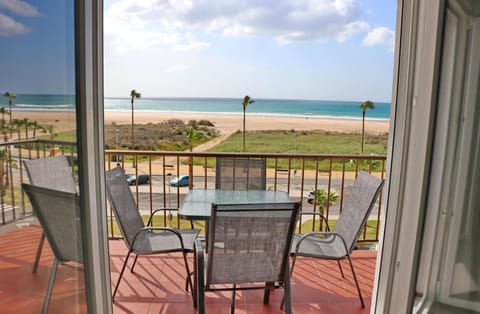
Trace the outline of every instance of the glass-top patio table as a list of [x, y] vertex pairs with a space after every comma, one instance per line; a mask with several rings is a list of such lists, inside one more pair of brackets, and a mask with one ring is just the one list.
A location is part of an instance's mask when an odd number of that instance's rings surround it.
[[223, 204], [235, 204], [258, 203], [284, 203], [293, 202], [285, 191], [250, 190], [225, 190], [203, 189], [191, 189], [187, 195], [178, 211], [179, 218], [190, 220], [206, 220], [210, 219], [212, 203]]

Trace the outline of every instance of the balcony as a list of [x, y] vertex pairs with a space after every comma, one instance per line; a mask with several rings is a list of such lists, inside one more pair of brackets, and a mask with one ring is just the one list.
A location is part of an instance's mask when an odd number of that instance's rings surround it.
[[[299, 258], [292, 280], [292, 298], [293, 308], [296, 313], [369, 313], [375, 269], [376, 252], [372, 251], [358, 250], [353, 253], [353, 259], [366, 305], [365, 309], [361, 308], [350, 273], [345, 271], [346, 279], [342, 278], [334, 261], [322, 261]], [[2, 296], [2, 313], [37, 313], [42, 305], [53, 257], [47, 244], [44, 248], [39, 268], [36, 274], [32, 274], [32, 265], [42, 229], [37, 224], [0, 234], [0, 249], [2, 253], [0, 260], [0, 271], [2, 278], [0, 285]], [[140, 257], [135, 274], [126, 271], [114, 305], [114, 313], [195, 313], [190, 294], [184, 291], [184, 271], [181, 254], [172, 254], [167, 256]], [[74, 285], [77, 281], [83, 284], [82, 273], [73, 268], [60, 266], [49, 309], [50, 313], [59, 313], [86, 312], [85, 301], [85, 290]], [[270, 305], [262, 305], [263, 296], [261, 291], [247, 291], [237, 292], [236, 303], [236, 313], [284, 313], [279, 308], [283, 294], [283, 290], [274, 290], [271, 294]], [[116, 282], [126, 251], [122, 240], [110, 240], [110, 264], [112, 281]], [[208, 293], [206, 301], [208, 313], [227, 313], [230, 308], [230, 292], [226, 293]], [[193, 262], [191, 254], [188, 261]], [[349, 269], [346, 263], [343, 269]]]
[[[357, 172], [362, 168], [383, 179], [385, 171], [385, 156], [277, 154], [209, 153], [134, 151], [105, 151], [106, 169], [120, 165], [131, 175], [147, 174], [150, 179], [148, 183], [131, 185], [140, 211], [146, 217], [156, 208], [179, 207], [189, 188], [215, 188], [215, 158], [222, 156], [266, 159], [267, 164], [267, 189], [285, 190], [293, 200], [302, 201], [302, 212], [322, 212], [334, 223], [341, 211], [344, 197], [348, 192]], [[41, 158], [58, 154], [67, 156], [75, 170], [76, 151], [74, 143], [40, 140], [26, 140], [1, 144], [3, 156], [2, 162], [4, 191], [0, 198], [1, 225], [0, 244], [2, 255], [0, 262], [3, 289], [8, 295], [2, 302], [2, 308], [10, 308], [13, 312], [34, 313], [41, 307], [53, 256], [48, 248], [44, 249], [38, 274], [32, 275], [31, 269], [41, 229], [32, 216], [32, 210], [19, 185], [28, 180], [22, 163], [22, 159]], [[346, 271], [346, 279], [342, 279], [335, 262], [321, 261], [299, 258], [292, 280], [293, 309], [298, 313], [318, 312], [331, 313], [368, 313], [372, 291], [376, 257], [375, 246], [378, 239], [378, 228], [381, 215], [382, 201], [381, 195], [358, 241], [360, 249], [352, 254], [367, 308], [361, 309], [350, 272]], [[183, 269], [180, 255], [172, 254], [168, 256], [141, 257], [135, 274], [126, 271], [114, 305], [115, 313], [153, 313], [194, 312], [190, 295], [184, 291]], [[66, 312], [75, 304], [84, 309], [85, 292], [71, 283], [83, 276], [78, 271], [67, 267], [60, 267], [57, 282], [53, 292], [51, 312]], [[279, 306], [283, 291], [274, 291], [269, 306], [262, 305], [261, 292], [237, 292], [236, 304], [237, 313], [250, 312], [280, 313]], [[126, 250], [117, 228], [112, 212], [108, 210], [107, 215], [109, 234], [111, 275], [113, 282], [117, 279]], [[229, 310], [230, 293], [208, 293], [206, 303], [210, 312], [225, 312]], [[306, 198], [308, 191], [322, 189], [328, 193], [335, 191], [340, 195], [335, 203], [318, 204], [316, 199], [310, 205]], [[153, 224], [181, 228], [191, 226], [176, 219], [175, 213], [165, 209], [160, 218]], [[325, 230], [325, 225], [304, 215], [298, 226], [298, 231]], [[192, 179], [188, 187], [172, 187], [169, 183], [170, 179], [187, 173]], [[202, 224], [197, 222], [196, 227], [203, 228]]]

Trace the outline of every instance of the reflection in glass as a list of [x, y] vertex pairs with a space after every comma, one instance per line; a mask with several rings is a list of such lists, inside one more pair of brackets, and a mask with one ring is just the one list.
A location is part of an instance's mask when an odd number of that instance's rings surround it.
[[[0, 67], [2, 71], [0, 78], [0, 268], [2, 299], [0, 303], [0, 309], [7, 309], [16, 313], [40, 313], [48, 291], [51, 287], [51, 298], [48, 302], [48, 313], [83, 313], [87, 311], [85, 285], [81, 252], [81, 238], [77, 189], [78, 175], [77, 167], [78, 163], [76, 138], [75, 59], [74, 0], [61, 1], [53, 0], [31, 1], [2, 1], [9, 5], [0, 5]], [[53, 156], [64, 156], [67, 169], [73, 176], [74, 191], [67, 192], [58, 186], [56, 174], [63, 173], [56, 168], [43, 167], [41, 177], [53, 180], [52, 184], [43, 185], [49, 192], [36, 197], [22, 193], [22, 183], [35, 184], [27, 174], [24, 164], [25, 160], [45, 159]], [[60, 246], [69, 249], [77, 248], [62, 257], [56, 254]], [[74, 267], [56, 266], [58, 261]], [[38, 268], [34, 268], [34, 260], [38, 260]], [[39, 212], [45, 206], [45, 213]]]

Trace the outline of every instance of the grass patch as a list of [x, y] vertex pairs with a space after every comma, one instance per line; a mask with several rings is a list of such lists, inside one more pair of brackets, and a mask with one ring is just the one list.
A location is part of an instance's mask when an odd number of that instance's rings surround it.
[[[361, 155], [361, 133], [344, 133], [321, 131], [308, 131], [298, 132], [294, 130], [286, 131], [277, 130], [279, 131], [255, 131], [246, 133], [246, 150], [253, 153], [320, 154], [337, 155], [341, 154], [350, 155]], [[384, 156], [387, 152], [388, 133], [376, 135], [366, 135], [363, 155], [367, 155], [371, 154]], [[212, 152], [241, 152], [243, 149], [243, 136], [241, 132], [236, 132], [219, 144], [209, 150]], [[329, 170], [329, 160], [319, 161], [319, 166], [320, 170]], [[278, 168], [288, 168], [288, 159], [278, 159]], [[315, 161], [306, 160], [305, 169], [315, 169], [316, 165]], [[355, 161], [348, 161], [346, 165], [347, 170], [354, 170], [356, 167]], [[372, 166], [374, 170], [381, 169], [381, 161], [372, 161]], [[334, 170], [342, 170], [342, 162], [338, 161], [333, 164]], [[361, 161], [360, 167], [370, 167], [370, 161]], [[272, 169], [275, 165], [274, 160], [269, 160], [267, 166]], [[292, 161], [292, 168], [294, 161], [297, 167], [301, 166], [301, 160]], [[213, 167], [215, 162], [214, 160], [210, 160], [208, 166]], [[201, 164], [200, 160], [195, 163]]]
[[[361, 133], [344, 133], [321, 131], [311, 131], [297, 132], [293, 130], [287, 131], [255, 131], [246, 133], [246, 152], [253, 152], [282, 153], [323, 154], [361, 154]], [[377, 135], [367, 135], [364, 148], [364, 154], [372, 154], [385, 155], [387, 150], [388, 133]], [[242, 152], [243, 136], [241, 132], [237, 132], [221, 143], [212, 148], [210, 151], [215, 152]]]
[[[22, 191], [21, 187], [17, 186], [13, 186], [13, 192], [14, 196], [13, 197], [15, 201], [15, 205], [17, 206], [21, 206], [21, 199], [23, 191]], [[9, 185], [5, 190], [4, 192], [3, 201], [4, 204], [12, 205], [13, 204], [12, 199], [12, 195], [11, 190]], [[30, 204], [28, 199], [29, 198], [25, 196], [24, 200], [26, 205]]]
[[[378, 220], [372, 219], [367, 221], [366, 225], [366, 229], [365, 240], [375, 240], [376, 236], [376, 231], [378, 227]], [[313, 230], [313, 220], [307, 218], [307, 220], [303, 220], [301, 226], [302, 233], [309, 232]], [[329, 222], [330, 229], [333, 230], [337, 222], [337, 220], [330, 219]], [[321, 225], [317, 219], [315, 222], [315, 231], [318, 231]], [[322, 226], [322, 231], [326, 231], [326, 226], [324, 223]], [[359, 238], [363, 240], [363, 228]], [[297, 227], [297, 233], [299, 230]]]
[[[187, 123], [177, 119], [171, 119], [158, 123], [134, 124], [134, 138], [135, 142], [132, 146], [131, 124], [125, 124], [120, 125], [114, 123], [105, 127], [105, 145], [106, 149], [116, 149], [118, 143], [119, 149], [166, 151], [184, 151], [189, 149], [191, 144], [194, 147], [204, 143], [218, 136], [218, 130], [214, 128], [213, 123], [207, 120], [191, 120]], [[194, 135], [189, 138], [188, 134], [190, 129], [195, 130]], [[118, 136], [114, 131], [119, 130]]]
[[[365, 239], [374, 241], [376, 236], [376, 230], [378, 226], [378, 221], [373, 219], [367, 221], [367, 229]], [[298, 226], [296, 232], [300, 232], [300, 229], [304, 233], [309, 232], [313, 230], [313, 220], [307, 219], [302, 222], [301, 226], [302, 227]], [[153, 221], [153, 226], [164, 226], [164, 215], [155, 215]], [[202, 235], [205, 235], [205, 221], [194, 221], [194, 229], [200, 229]], [[186, 220], [180, 220], [180, 229], [191, 229], [190, 221]], [[114, 220], [113, 226], [114, 236], [121, 236], [118, 226]], [[178, 219], [177, 215], [172, 217], [171, 226], [172, 228], [177, 228]], [[333, 219], [328, 222], [332, 231], [338, 220], [333, 220]], [[146, 225], [149, 217], [148, 215], [143, 215], [142, 219]], [[315, 223], [315, 231], [319, 231], [319, 225], [318, 220]], [[111, 226], [109, 222], [108, 227], [108, 234], [111, 235]], [[363, 240], [363, 230], [359, 238]], [[325, 224], [323, 224], [323, 231], [325, 231]], [[170, 226], [170, 225], [167, 219], [167, 226]]]

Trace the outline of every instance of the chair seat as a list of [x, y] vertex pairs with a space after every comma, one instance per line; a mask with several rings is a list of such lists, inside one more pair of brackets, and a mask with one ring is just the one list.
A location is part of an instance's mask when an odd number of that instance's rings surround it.
[[[172, 232], [165, 231], [163, 232], [144, 232], [139, 234], [135, 243], [131, 251], [137, 254], [150, 254], [174, 252], [176, 251], [181, 252], [182, 250], [180, 242], [177, 236]], [[195, 229], [188, 229], [186, 230], [176, 230], [181, 234], [185, 250], [189, 251], [193, 251], [194, 242], [200, 231]]]
[[[330, 236], [326, 237], [310, 236], [303, 240], [300, 246], [298, 251], [297, 256], [301, 256], [337, 260], [345, 258], [347, 254], [341, 239], [338, 237]], [[295, 253], [296, 246], [302, 235], [296, 234], [294, 237], [291, 251], [291, 255]]]
[[296, 256], [302, 256], [332, 260], [337, 260], [340, 272], [344, 276], [340, 261], [339, 260], [344, 258], [348, 259], [357, 290], [362, 308], [365, 306], [354, 268], [350, 257], [350, 253], [354, 246], [359, 236], [363, 226], [365, 225], [378, 197], [384, 182], [384, 180], [378, 178], [362, 170], [357, 173], [358, 175], [353, 184], [350, 192], [344, 199], [342, 210], [332, 233], [323, 235], [315, 233], [306, 236], [300, 243], [298, 253], [295, 252], [297, 244], [301, 238], [301, 235], [295, 235], [291, 255], [293, 255], [291, 272], [293, 273]]

